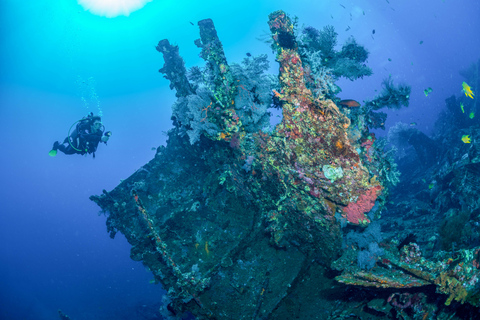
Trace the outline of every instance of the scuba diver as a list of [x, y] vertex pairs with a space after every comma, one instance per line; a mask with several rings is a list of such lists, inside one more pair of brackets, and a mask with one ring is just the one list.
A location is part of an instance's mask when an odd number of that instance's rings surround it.
[[[90, 112], [87, 116], [77, 121], [71, 126], [67, 136], [61, 145], [58, 141], [55, 141], [52, 149], [49, 153], [50, 156], [56, 156], [58, 150], [68, 155], [73, 154], [79, 154], [83, 155], [88, 154], [92, 154], [95, 159], [95, 153], [100, 142], [107, 143], [111, 135], [110, 131], [105, 132], [105, 128], [101, 121], [101, 117], [97, 116]], [[75, 129], [72, 131], [73, 126], [76, 125]]]

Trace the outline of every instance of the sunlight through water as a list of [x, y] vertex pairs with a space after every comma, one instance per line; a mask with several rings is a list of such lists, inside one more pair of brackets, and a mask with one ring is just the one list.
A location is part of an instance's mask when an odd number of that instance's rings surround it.
[[78, 0], [78, 2], [84, 9], [89, 11], [93, 14], [106, 17], [111, 18], [123, 15], [124, 16], [129, 16], [130, 13], [140, 9], [146, 4], [153, 0]]

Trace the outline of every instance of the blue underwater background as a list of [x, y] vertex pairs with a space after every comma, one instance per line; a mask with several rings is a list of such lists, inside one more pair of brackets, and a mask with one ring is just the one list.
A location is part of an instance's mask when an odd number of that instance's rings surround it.
[[[273, 11], [281, 9], [300, 19], [300, 25], [310, 25], [320, 29], [327, 25], [335, 26], [340, 45], [351, 35], [371, 53], [367, 63], [374, 75], [354, 81], [342, 79], [337, 83], [341, 88], [340, 98], [361, 101], [377, 95], [382, 80], [390, 75], [396, 83], [408, 83], [412, 88], [409, 107], [388, 112], [386, 130], [375, 133], [383, 137], [396, 122], [416, 123], [417, 129], [429, 135], [438, 115], [445, 107], [445, 99], [453, 95], [460, 96], [464, 79], [458, 73], [480, 59], [480, 2], [473, 0], [421, 0], [356, 1], [284, 0], [204, 1], [154, 0], [127, 17], [105, 18], [84, 10], [75, 0], [2, 0], [0, 7], [0, 111], [1, 145], [0, 195], [0, 319], [56, 319], [60, 308], [74, 320], [93, 319], [147, 319], [148, 306], [161, 302], [164, 292], [160, 285], [149, 284], [153, 275], [140, 264], [130, 259], [130, 246], [120, 234], [114, 242], [107, 235], [104, 216], [98, 217], [99, 208], [88, 197], [111, 189], [155, 156], [154, 148], [165, 143], [167, 130], [171, 128], [171, 106], [175, 99], [175, 92], [169, 89], [169, 82], [157, 71], [163, 66], [163, 57], [154, 49], [159, 40], [168, 39], [179, 47], [187, 67], [204, 64], [193, 41], [198, 38], [198, 21], [209, 17], [213, 20], [229, 62], [239, 62], [247, 55], [269, 54], [271, 73], [278, 73], [278, 65], [268, 44], [263, 41], [268, 33], [267, 16]], [[114, 133], [107, 145], [100, 145], [95, 157], [58, 154], [55, 158], [48, 155], [54, 141], [64, 139], [71, 125], [90, 112], [101, 113], [106, 129]], [[423, 90], [432, 87], [432, 92], [426, 96]]]

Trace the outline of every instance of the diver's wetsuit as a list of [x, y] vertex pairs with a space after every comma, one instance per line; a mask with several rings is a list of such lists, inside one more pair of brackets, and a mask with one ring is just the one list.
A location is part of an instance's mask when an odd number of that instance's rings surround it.
[[95, 152], [98, 146], [102, 139], [104, 128], [93, 132], [91, 132], [93, 122], [97, 120], [100, 121], [100, 117], [91, 115], [81, 120], [80, 121], [69, 137], [66, 137], [62, 144], [54, 145], [54, 149], [57, 149], [64, 153], [68, 155], [73, 154], [79, 154], [83, 155], [87, 153], [92, 154], [95, 158]]
[[[83, 155], [87, 153], [91, 154], [95, 152], [102, 137], [102, 132], [100, 131], [93, 133], [89, 133], [86, 131], [79, 133], [75, 130], [70, 137], [65, 138], [64, 142], [58, 146], [58, 150], [59, 150], [66, 154], [79, 154]], [[69, 144], [69, 138], [71, 139]]]

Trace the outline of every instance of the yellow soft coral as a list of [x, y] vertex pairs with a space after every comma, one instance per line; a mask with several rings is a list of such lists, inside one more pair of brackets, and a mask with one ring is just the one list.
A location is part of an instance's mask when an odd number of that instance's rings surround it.
[[446, 272], [442, 272], [437, 278], [434, 282], [438, 285], [437, 291], [449, 295], [445, 303], [448, 307], [452, 301], [455, 300], [463, 304], [468, 296], [468, 293], [464, 287], [462, 282], [453, 277], [448, 276]]

